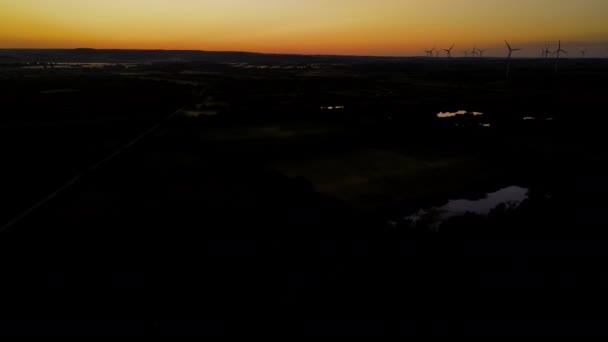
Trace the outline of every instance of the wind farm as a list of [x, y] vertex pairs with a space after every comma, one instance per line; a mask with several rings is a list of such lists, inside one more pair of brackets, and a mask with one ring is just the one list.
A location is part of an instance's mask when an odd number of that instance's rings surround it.
[[[529, 61], [541, 57], [545, 62], [552, 60], [553, 70], [556, 74], [559, 70], [560, 62], [563, 63], [564, 56], [569, 54], [562, 46], [562, 41], [559, 40], [554, 43], [555, 50], [551, 49], [552, 44], [547, 44], [540, 47], [540, 53], [537, 57], [526, 55], [519, 57], [516, 53], [526, 52], [526, 49], [518, 47], [514, 49], [508, 41], [504, 41], [506, 48], [506, 70], [505, 74], [507, 78], [512, 76], [512, 71], [514, 60], [524, 65]], [[425, 50], [426, 54], [425, 57], [434, 59], [442, 57], [448, 59], [469, 59], [477, 57], [477, 61], [486, 57], [492, 60], [501, 59], [500, 55], [496, 55], [502, 49], [498, 48], [485, 48], [487, 49], [478, 48], [476, 43], [472, 49], [461, 50], [462, 56], [458, 57], [454, 57], [452, 52], [456, 45], [454, 43], [450, 48], [444, 49], [436, 49], [436, 47], [430, 50]], [[585, 47], [578, 51], [578, 54], [570, 57], [571, 60], [590, 58], [590, 49]], [[608, 54], [604, 57], [592, 57], [598, 61], [608, 59]], [[494, 51], [493, 55], [489, 57], [485, 53], [489, 51]], [[444, 51], [444, 56], [439, 55], [439, 51]], [[593, 49], [597, 54], [598, 47]], [[464, 61], [459, 62], [464, 64]]]
[[[528, 50], [540, 49], [540, 57], [546, 59], [553, 57], [557, 59], [563, 59], [564, 55], [568, 55], [567, 51], [562, 48], [562, 40], [555, 42], [549, 42], [545, 44], [539, 43], [532, 46], [527, 45], [526, 48], [520, 48], [512, 49], [507, 41], [505, 41], [507, 48], [507, 58], [532, 59], [536, 56], [525, 53]], [[434, 48], [430, 50], [424, 50], [426, 57], [430, 58], [434, 57], [455, 58], [483, 57], [487, 51], [494, 51], [490, 58], [501, 58], [500, 47], [495, 47], [483, 49], [478, 47], [475, 43], [472, 49], [468, 49], [460, 50], [462, 56], [454, 56], [452, 52], [456, 45], [454, 43], [450, 48], [440, 49]], [[608, 48], [603, 48], [597, 45], [592, 48], [582, 46], [577, 42], [576, 47], [580, 49], [577, 54], [569, 57], [575, 59], [588, 57], [593, 51], [595, 59], [608, 59]], [[523, 56], [514, 55], [513, 52], [524, 52]], [[438, 53], [443, 51], [443, 57]], [[415, 57], [413, 56], [402, 56], [405, 57]], [[553, 46], [555, 50], [550, 47]]]

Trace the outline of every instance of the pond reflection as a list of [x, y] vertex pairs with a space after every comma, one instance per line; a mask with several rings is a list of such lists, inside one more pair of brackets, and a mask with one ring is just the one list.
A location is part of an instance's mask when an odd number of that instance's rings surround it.
[[448, 118], [455, 117], [458, 115], [468, 115], [479, 116], [484, 114], [480, 112], [460, 110], [459, 111], [453, 112], [441, 112], [437, 114], [438, 119], [439, 118]]
[[484, 198], [477, 200], [469, 200], [465, 199], [451, 200], [442, 207], [435, 207], [427, 209], [421, 209], [418, 213], [404, 218], [414, 226], [426, 226], [432, 229], [438, 229], [442, 223], [453, 217], [462, 216], [469, 213], [485, 216], [489, 215], [491, 211], [504, 204], [508, 209], [513, 209], [518, 207], [528, 198], [529, 190], [525, 188], [517, 186], [512, 186], [487, 194]]

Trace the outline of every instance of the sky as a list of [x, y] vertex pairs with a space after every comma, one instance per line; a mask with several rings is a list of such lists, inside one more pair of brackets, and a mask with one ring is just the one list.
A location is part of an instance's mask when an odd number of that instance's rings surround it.
[[522, 56], [540, 54], [540, 47], [561, 39], [566, 48], [576, 49], [589, 48], [591, 53], [608, 55], [608, 0], [0, 0], [0, 48], [73, 48], [192, 49], [196, 50], [247, 51], [274, 53], [381, 55], [400, 56], [424, 54], [423, 50], [434, 47], [443, 48], [456, 44], [455, 55], [475, 45], [486, 48], [493, 48], [487, 55], [501, 55], [505, 49], [504, 40], [509, 40], [514, 47], [525, 47]]

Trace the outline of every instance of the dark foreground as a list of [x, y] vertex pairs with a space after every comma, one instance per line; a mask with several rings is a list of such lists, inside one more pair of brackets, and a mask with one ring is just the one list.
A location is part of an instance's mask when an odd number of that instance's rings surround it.
[[[607, 335], [604, 294], [608, 284], [606, 236], [604, 232], [607, 159], [602, 136], [608, 64], [601, 60], [565, 60], [557, 74], [550, 62], [534, 60], [517, 61], [511, 79], [505, 79], [501, 60], [424, 60], [297, 62], [279, 61], [224, 64], [199, 62], [88, 66], [6, 63], [0, 70], [0, 90], [5, 98], [0, 125], [3, 157], [0, 225], [5, 232], [2, 246], [4, 303], [1, 310], [0, 335], [301, 335], [508, 336], [531, 335]], [[489, 193], [515, 185], [528, 193], [520, 202], [503, 202], [484, 215], [470, 212], [437, 222], [432, 210], [419, 223], [410, 218], [422, 209], [444, 206], [451, 199], [480, 200]], [[439, 120], [436, 113], [463, 110], [485, 113]]]

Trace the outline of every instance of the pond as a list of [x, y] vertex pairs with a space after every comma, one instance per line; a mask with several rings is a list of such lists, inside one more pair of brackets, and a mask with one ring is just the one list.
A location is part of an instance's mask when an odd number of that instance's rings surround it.
[[455, 117], [459, 115], [468, 115], [479, 116], [483, 115], [483, 113], [474, 111], [458, 110], [460, 111], [452, 112], [439, 112], [437, 115], [438, 118], [450, 118]]
[[485, 216], [489, 215], [491, 211], [504, 204], [507, 208], [514, 209], [520, 206], [529, 197], [529, 189], [517, 186], [510, 186], [488, 194], [483, 198], [476, 200], [461, 199], [453, 200], [449, 200], [444, 206], [421, 209], [415, 214], [405, 217], [404, 220], [411, 223], [412, 226], [426, 226], [431, 229], [436, 230], [441, 226], [441, 224], [451, 218], [461, 216], [470, 213]]

